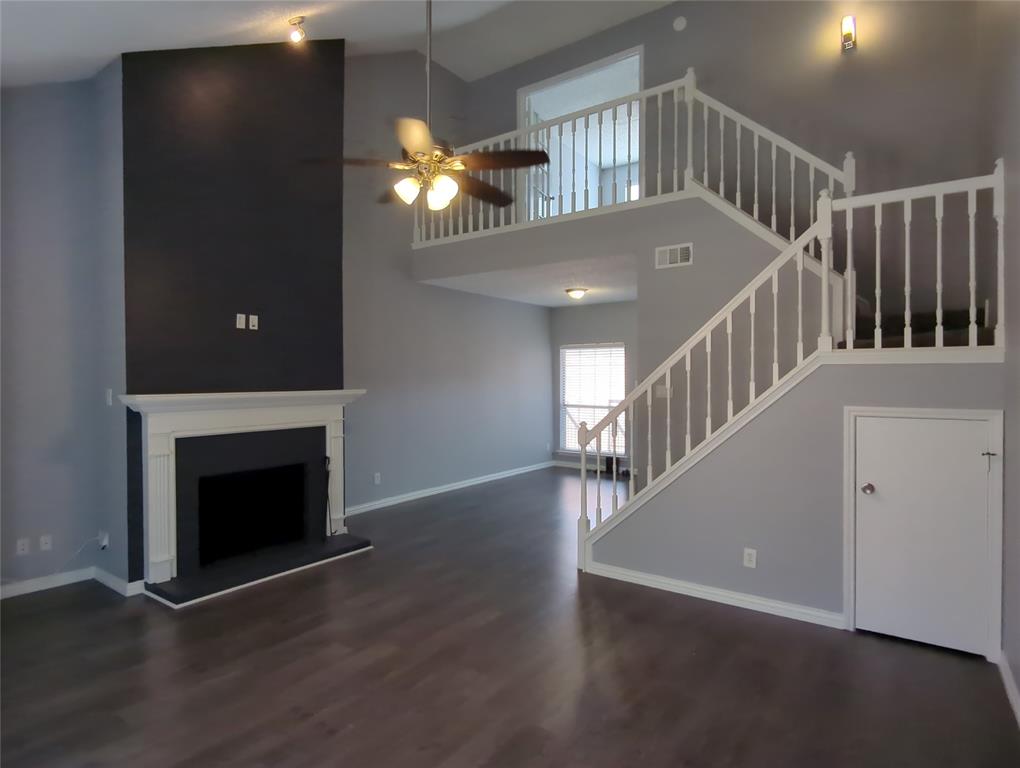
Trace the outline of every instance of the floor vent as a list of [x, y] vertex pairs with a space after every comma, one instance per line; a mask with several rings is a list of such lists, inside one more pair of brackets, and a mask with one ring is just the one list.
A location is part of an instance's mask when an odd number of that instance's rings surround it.
[[693, 259], [693, 243], [685, 243], [658, 247], [655, 251], [655, 265], [657, 269], [661, 269], [682, 266], [691, 264]]

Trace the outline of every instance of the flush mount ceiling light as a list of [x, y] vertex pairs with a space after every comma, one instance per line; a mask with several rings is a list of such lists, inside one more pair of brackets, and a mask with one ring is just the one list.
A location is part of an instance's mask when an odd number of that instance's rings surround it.
[[856, 21], [855, 17], [851, 15], [847, 15], [842, 18], [841, 23], [841, 31], [842, 49], [844, 53], [852, 51], [857, 48], [857, 42]]
[[305, 16], [296, 16], [289, 19], [288, 22], [291, 27], [289, 33], [289, 38], [292, 43], [300, 43], [305, 39], [306, 35], [302, 25], [305, 19]]
[[588, 288], [576, 287], [565, 289], [566, 294], [572, 299], [577, 300], [582, 299], [588, 291]]

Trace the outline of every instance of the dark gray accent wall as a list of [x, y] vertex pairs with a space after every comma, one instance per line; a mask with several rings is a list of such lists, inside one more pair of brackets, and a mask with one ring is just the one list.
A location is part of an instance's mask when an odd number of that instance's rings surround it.
[[[312, 40], [299, 47], [284, 43], [125, 54], [123, 70], [127, 388], [132, 393], [334, 389], [342, 387], [342, 192], [343, 108], [344, 42]], [[236, 330], [235, 314], [259, 314], [259, 331]], [[326, 160], [318, 165], [304, 162], [309, 157]]]

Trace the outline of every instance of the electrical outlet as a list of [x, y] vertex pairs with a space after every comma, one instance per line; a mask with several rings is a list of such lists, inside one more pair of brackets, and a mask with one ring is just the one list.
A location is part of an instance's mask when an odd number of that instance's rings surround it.
[[381, 473], [377, 471], [374, 475], [373, 479], [374, 485], [381, 485]]
[[247, 322], [247, 318], [246, 314], [238, 313], [237, 312], [235, 320], [235, 327], [242, 330], [246, 328]]
[[757, 553], [756, 549], [750, 548], [745, 548], [743, 552], [743, 565], [748, 568], [755, 569], [756, 565]]
[[109, 536], [108, 532], [101, 530], [98, 533], [97, 538], [99, 545], [99, 549], [104, 550], [109, 547]]
[[28, 555], [30, 552], [30, 538], [18, 538], [16, 544], [16, 555]]
[[259, 328], [259, 316], [256, 314], [250, 314], [248, 317], [248, 329], [250, 330], [257, 331]]
[[40, 535], [39, 542], [39, 551], [52, 551], [52, 536], [48, 534]]
[[105, 391], [105, 396], [106, 406], [113, 406], [113, 392], [112, 388], [107, 388]]

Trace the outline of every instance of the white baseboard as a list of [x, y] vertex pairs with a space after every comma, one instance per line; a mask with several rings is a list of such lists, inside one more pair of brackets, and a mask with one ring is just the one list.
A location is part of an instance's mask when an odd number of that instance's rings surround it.
[[547, 461], [528, 466], [516, 468], [452, 483], [385, 498], [348, 507], [345, 512], [347, 516], [354, 515], [373, 510], [427, 497], [538, 470], [556, 466], [556, 462]]
[[998, 664], [1007, 695], [1009, 701], [1019, 728], [1020, 726], [1020, 690], [1018, 686], [1017, 680], [1011, 667], [1005, 651], [1003, 649]]
[[4, 599], [62, 586], [94, 578], [94, 567], [85, 568], [6, 584], [0, 587], [0, 598]]
[[620, 580], [760, 612], [839, 629], [847, 629], [843, 613], [837, 613], [748, 594], [698, 584], [595, 562], [590, 562], [586, 570], [592, 574]]
[[98, 566], [94, 568], [94, 579], [114, 591], [124, 596], [128, 597], [142, 594], [144, 590], [144, 581], [129, 582], [108, 572]]

